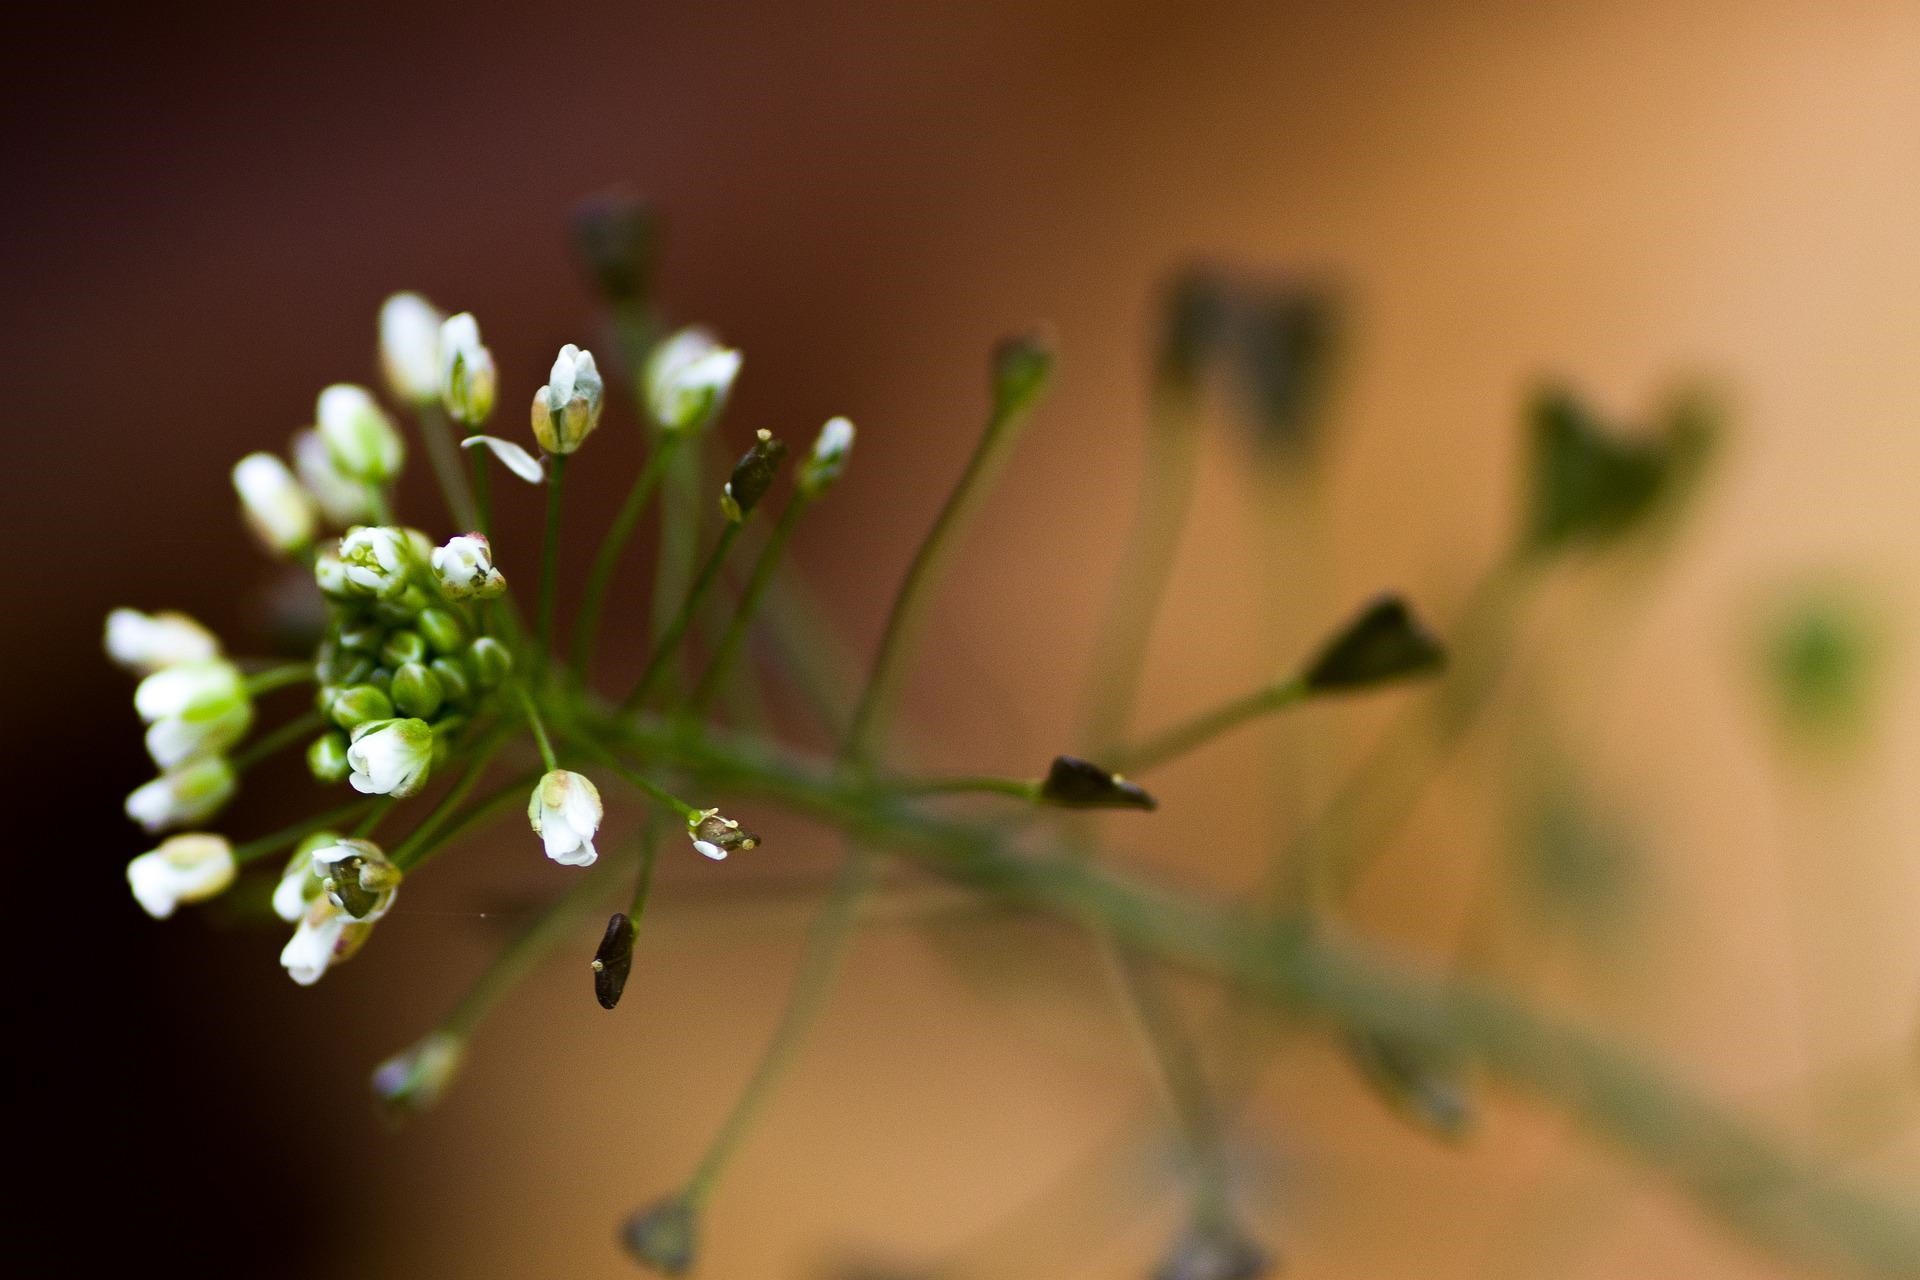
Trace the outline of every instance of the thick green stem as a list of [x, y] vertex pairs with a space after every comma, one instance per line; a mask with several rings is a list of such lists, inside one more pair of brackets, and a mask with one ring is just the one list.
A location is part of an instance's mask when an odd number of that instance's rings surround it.
[[669, 669], [679, 650], [680, 645], [701, 604], [718, 579], [721, 567], [741, 531], [742, 523], [729, 521], [689, 589], [678, 612], [672, 618], [660, 638], [641, 678], [622, 704], [622, 713], [631, 714], [640, 711]]
[[1311, 694], [1308, 686], [1301, 679], [1295, 678], [1256, 690], [1196, 716], [1133, 747], [1119, 750], [1113, 758], [1100, 761], [1106, 766], [1121, 771], [1139, 771], [1151, 768], [1182, 755], [1251, 720], [1303, 702]]
[[653, 496], [683, 436], [679, 433], [662, 433], [656, 436], [656, 444], [602, 540], [590, 571], [572, 645], [572, 665], [577, 678], [586, 680], [595, 652], [601, 614], [623, 554], [640, 519]]

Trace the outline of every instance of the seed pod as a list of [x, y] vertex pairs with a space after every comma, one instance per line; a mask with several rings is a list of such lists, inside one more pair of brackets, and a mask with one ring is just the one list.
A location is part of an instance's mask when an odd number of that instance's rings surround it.
[[1302, 676], [1304, 684], [1314, 692], [1346, 691], [1433, 672], [1445, 664], [1444, 649], [1412, 614], [1405, 601], [1397, 596], [1383, 596], [1365, 607], [1342, 631], [1332, 638]]
[[788, 451], [785, 443], [772, 437], [769, 431], [762, 429], [757, 434], [756, 442], [735, 466], [724, 489], [720, 504], [725, 518], [736, 524], [745, 520], [769, 489]]
[[1091, 762], [1072, 756], [1063, 755], [1055, 758], [1039, 790], [1038, 799], [1043, 803], [1076, 808], [1133, 808], [1151, 811], [1158, 807], [1155, 799], [1140, 786]]
[[594, 977], [594, 989], [597, 1000], [603, 1009], [612, 1010], [617, 1006], [630, 972], [636, 930], [625, 913], [614, 913], [608, 921], [604, 935], [591, 964]]

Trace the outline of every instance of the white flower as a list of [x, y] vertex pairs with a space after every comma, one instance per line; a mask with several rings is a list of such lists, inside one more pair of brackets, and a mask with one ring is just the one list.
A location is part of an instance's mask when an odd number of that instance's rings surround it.
[[505, 588], [504, 578], [494, 565], [488, 540], [480, 533], [455, 536], [432, 552], [431, 561], [433, 569], [446, 595], [458, 599], [476, 596], [484, 598], [499, 595]]
[[[339, 572], [347, 589], [382, 597], [398, 594], [406, 586], [412, 562], [412, 546], [404, 530], [389, 526], [355, 526], [341, 539], [338, 552]], [[325, 591], [329, 584], [324, 578], [320, 584]], [[316, 573], [320, 573], [320, 563], [316, 561]]]
[[337, 526], [349, 526], [372, 518], [373, 511], [367, 488], [341, 471], [317, 428], [306, 428], [294, 434], [290, 450], [296, 473], [328, 522]]
[[348, 780], [353, 789], [365, 794], [384, 794], [403, 798], [419, 790], [426, 782], [433, 749], [433, 731], [423, 720], [398, 718], [365, 722], [355, 729], [347, 753], [351, 773]]
[[702, 428], [719, 413], [738, 374], [742, 360], [738, 351], [721, 347], [707, 331], [689, 327], [660, 344], [648, 360], [644, 378], [650, 413], [664, 430], [677, 431]]
[[696, 851], [712, 860], [724, 860], [730, 852], [738, 850], [751, 850], [759, 845], [759, 837], [745, 830], [737, 821], [721, 816], [716, 808], [697, 812], [688, 822], [688, 833]]
[[819, 432], [810, 455], [802, 464], [796, 481], [797, 487], [809, 498], [817, 497], [835, 482], [841, 474], [855, 437], [855, 429], [850, 420], [841, 416], [830, 419]]
[[533, 433], [543, 448], [551, 454], [564, 455], [575, 452], [597, 425], [602, 412], [604, 384], [591, 353], [569, 343], [562, 347], [551, 369], [549, 381], [534, 396], [531, 418]]
[[181, 902], [194, 903], [214, 897], [232, 885], [237, 872], [229, 841], [215, 834], [184, 834], [167, 838], [158, 848], [133, 859], [127, 867], [127, 875], [133, 894], [147, 914], [159, 920], [169, 917]]
[[275, 914], [288, 923], [296, 923], [307, 913], [313, 901], [320, 893], [321, 876], [317, 875], [312, 855], [314, 849], [336, 842], [330, 835], [301, 841], [287, 864], [270, 900]]
[[410, 291], [392, 294], [382, 306], [379, 318], [380, 359], [388, 386], [396, 398], [417, 404], [435, 401], [440, 395], [440, 330], [444, 320], [443, 314], [423, 297]]
[[533, 790], [528, 807], [528, 818], [533, 831], [542, 838], [546, 854], [552, 861], [564, 866], [590, 866], [598, 859], [593, 840], [603, 816], [603, 806], [596, 786], [584, 775], [564, 770], [554, 770], [545, 774]]
[[486, 446], [493, 456], [518, 477], [531, 484], [541, 483], [544, 478], [544, 465], [521, 446], [508, 440], [489, 435], [476, 434], [467, 437], [461, 441], [461, 448], [471, 448], [477, 445]]
[[115, 608], [107, 616], [104, 641], [106, 651], [112, 660], [124, 667], [137, 672], [148, 673], [182, 663], [204, 661], [219, 657], [220, 645], [215, 636], [191, 618], [175, 611], [149, 615], [130, 608]]
[[491, 352], [482, 344], [476, 318], [471, 313], [463, 312], [447, 319], [441, 326], [439, 336], [439, 391], [450, 417], [464, 425], [477, 426], [489, 416], [495, 400], [497, 375]]
[[128, 796], [125, 806], [126, 813], [151, 833], [176, 826], [196, 824], [213, 815], [231, 798], [236, 784], [232, 768], [224, 758], [210, 755], [171, 770], [138, 788]]
[[268, 549], [285, 555], [297, 552], [312, 543], [318, 516], [315, 501], [300, 484], [286, 464], [272, 454], [257, 451], [242, 458], [232, 470], [232, 483], [242, 502], [243, 513], [255, 534]]
[[349, 917], [324, 899], [317, 899], [300, 920], [292, 937], [282, 950], [280, 961], [296, 984], [307, 986], [315, 984], [335, 959], [352, 944], [346, 932], [353, 923]]
[[238, 742], [251, 724], [252, 708], [243, 677], [233, 664], [220, 658], [169, 666], [143, 678], [134, 695], [135, 709], [149, 724], [145, 742], [156, 764], [163, 769], [172, 769], [197, 757], [219, 753]]
[[316, 404], [317, 428], [337, 468], [346, 475], [363, 483], [382, 484], [398, 475], [404, 456], [404, 446], [391, 420], [365, 388], [350, 384], [334, 384], [321, 391]]
[[321, 889], [329, 902], [355, 920], [370, 924], [386, 914], [396, 897], [402, 874], [377, 845], [365, 839], [348, 838], [315, 847], [310, 856], [313, 875], [319, 878]]

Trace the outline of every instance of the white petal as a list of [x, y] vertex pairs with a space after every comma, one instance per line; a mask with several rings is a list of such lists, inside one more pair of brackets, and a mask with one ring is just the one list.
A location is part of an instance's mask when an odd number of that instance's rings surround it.
[[499, 461], [520, 478], [531, 484], [541, 483], [544, 478], [544, 466], [522, 447], [510, 441], [487, 435], [473, 435], [465, 438], [461, 443], [461, 448], [470, 448], [477, 444], [485, 445]]

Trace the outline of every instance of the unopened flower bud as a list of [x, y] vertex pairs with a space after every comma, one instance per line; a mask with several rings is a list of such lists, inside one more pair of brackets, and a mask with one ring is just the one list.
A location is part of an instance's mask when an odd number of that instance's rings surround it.
[[1230, 1224], [1195, 1224], [1181, 1236], [1153, 1273], [1153, 1280], [1259, 1280], [1273, 1271], [1273, 1262], [1267, 1252]]
[[348, 686], [334, 691], [326, 709], [328, 717], [343, 730], [351, 731], [368, 722], [389, 720], [394, 714], [394, 705], [387, 691], [371, 683]]
[[434, 731], [423, 720], [395, 718], [361, 724], [353, 730], [347, 754], [350, 769], [349, 784], [362, 794], [380, 794], [403, 797], [413, 794], [425, 784], [431, 763], [434, 745]]
[[337, 468], [348, 477], [366, 484], [384, 484], [398, 476], [404, 457], [404, 446], [394, 424], [365, 388], [350, 384], [334, 384], [321, 391], [316, 406], [317, 428]]
[[207, 756], [168, 771], [138, 788], [127, 797], [125, 812], [149, 832], [204, 822], [228, 802], [236, 787], [235, 775], [229, 763], [221, 756]]
[[245, 456], [232, 470], [232, 480], [248, 524], [264, 546], [272, 552], [289, 555], [298, 553], [312, 543], [318, 518], [316, 502], [301, 485], [287, 465], [271, 453], [257, 452]]
[[126, 873], [134, 896], [149, 915], [159, 920], [169, 917], [180, 903], [198, 902], [217, 896], [233, 883], [237, 870], [228, 840], [214, 834], [182, 834], [163, 841], [158, 848], [131, 860]]
[[423, 662], [406, 662], [394, 670], [389, 689], [389, 696], [395, 707], [402, 715], [431, 720], [443, 704], [445, 695], [439, 680]]
[[644, 380], [649, 411], [663, 431], [701, 430], [719, 415], [741, 366], [740, 352], [721, 347], [707, 331], [689, 327], [656, 346], [647, 363]]
[[549, 382], [534, 395], [531, 418], [533, 432], [541, 447], [551, 454], [566, 455], [576, 451], [597, 425], [602, 412], [604, 384], [591, 353], [570, 343], [562, 347], [551, 369]]
[[431, 553], [431, 564], [443, 590], [450, 597], [456, 599], [494, 597], [505, 590], [505, 578], [495, 566], [488, 539], [477, 532], [454, 537]]
[[850, 420], [843, 416], [830, 419], [820, 430], [809, 456], [802, 462], [796, 480], [797, 489], [809, 499], [817, 498], [835, 483], [843, 470], [855, 437], [855, 429]]
[[1412, 614], [1404, 600], [1396, 596], [1384, 596], [1372, 602], [1331, 639], [1301, 677], [1306, 687], [1315, 693], [1345, 691], [1435, 672], [1445, 663], [1444, 650]]
[[129, 608], [115, 608], [107, 616], [104, 641], [106, 652], [113, 661], [130, 670], [145, 674], [179, 664], [205, 661], [219, 657], [221, 651], [218, 639], [192, 618], [178, 612], [163, 612], [151, 615]]
[[992, 375], [992, 391], [996, 418], [1004, 420], [1029, 410], [1044, 390], [1052, 375], [1054, 357], [1047, 344], [1036, 335], [1002, 341], [994, 352]]
[[388, 526], [355, 526], [340, 540], [338, 556], [347, 589], [358, 594], [384, 598], [396, 595], [407, 586], [412, 566], [413, 549], [403, 530]]
[[465, 703], [472, 697], [473, 688], [471, 675], [464, 666], [451, 657], [437, 657], [428, 664], [428, 669], [433, 675], [446, 701], [456, 705]]
[[320, 878], [320, 887], [329, 902], [354, 920], [370, 923], [382, 917], [391, 908], [403, 875], [376, 844], [364, 839], [343, 839], [314, 850], [311, 855], [315, 875]]
[[442, 655], [458, 652], [467, 642], [466, 628], [455, 612], [442, 608], [431, 608], [421, 612], [415, 620], [415, 627], [433, 652]]
[[302, 485], [317, 504], [320, 512], [330, 524], [343, 528], [372, 519], [373, 511], [367, 487], [340, 470], [318, 429], [308, 428], [295, 433], [290, 448], [295, 471]]
[[735, 524], [742, 523], [758, 504], [770, 487], [788, 451], [784, 442], [775, 439], [768, 430], [757, 431], [756, 442], [737, 463], [724, 487], [720, 503], [723, 515]]
[[509, 675], [513, 666], [512, 652], [504, 643], [489, 635], [476, 638], [468, 648], [466, 661], [480, 690], [489, 690], [495, 687]]
[[596, 999], [603, 1008], [611, 1010], [617, 1006], [631, 970], [635, 932], [634, 924], [625, 913], [614, 913], [609, 920], [602, 940], [591, 963]]
[[316, 780], [326, 783], [334, 783], [345, 780], [350, 771], [347, 756], [348, 739], [343, 732], [330, 731], [315, 739], [308, 748], [307, 761], [310, 771]]
[[489, 435], [477, 434], [466, 437], [461, 443], [461, 447], [468, 449], [483, 446], [512, 473], [530, 484], [540, 484], [544, 478], [544, 465], [521, 446], [511, 441]]
[[455, 421], [467, 426], [479, 426], [489, 417], [495, 401], [497, 376], [492, 354], [481, 342], [476, 319], [471, 313], [463, 312], [449, 318], [442, 324], [439, 335], [440, 393], [449, 415]]
[[750, 850], [759, 845], [759, 837], [745, 830], [738, 822], [720, 815], [718, 809], [709, 809], [700, 812], [688, 820], [688, 833], [696, 851], [713, 860], [724, 860], [730, 852]]
[[602, 802], [594, 784], [583, 775], [565, 770], [553, 770], [543, 776], [531, 793], [528, 809], [528, 816], [532, 831], [541, 837], [546, 855], [559, 865], [583, 867], [592, 865], [598, 859], [593, 840], [603, 816]]
[[376, 1100], [389, 1123], [398, 1123], [407, 1117], [436, 1105], [457, 1073], [464, 1054], [465, 1040], [454, 1033], [442, 1030], [431, 1033], [407, 1049], [383, 1061], [373, 1072], [371, 1083]]
[[624, 1246], [636, 1260], [669, 1276], [684, 1275], [691, 1269], [695, 1260], [698, 1226], [695, 1210], [685, 1199], [677, 1197], [635, 1212], [623, 1226], [621, 1236]]
[[390, 631], [384, 638], [380, 648], [380, 660], [382, 665], [391, 670], [408, 663], [423, 662], [427, 655], [426, 642], [419, 632], [408, 626]]
[[150, 725], [145, 739], [151, 756], [162, 769], [170, 769], [194, 759], [225, 751], [244, 736], [252, 721], [252, 709], [243, 678], [235, 666], [222, 658], [167, 667], [144, 678], [135, 691], [135, 709]]
[[389, 388], [397, 399], [415, 404], [431, 403], [440, 395], [440, 332], [445, 316], [418, 293], [402, 292], [390, 296], [382, 306], [379, 318], [379, 338], [381, 365]]
[[1076, 808], [1136, 808], [1151, 811], [1157, 807], [1155, 799], [1140, 786], [1091, 762], [1076, 757], [1063, 755], [1056, 757], [1040, 787], [1037, 798], [1043, 803]]

